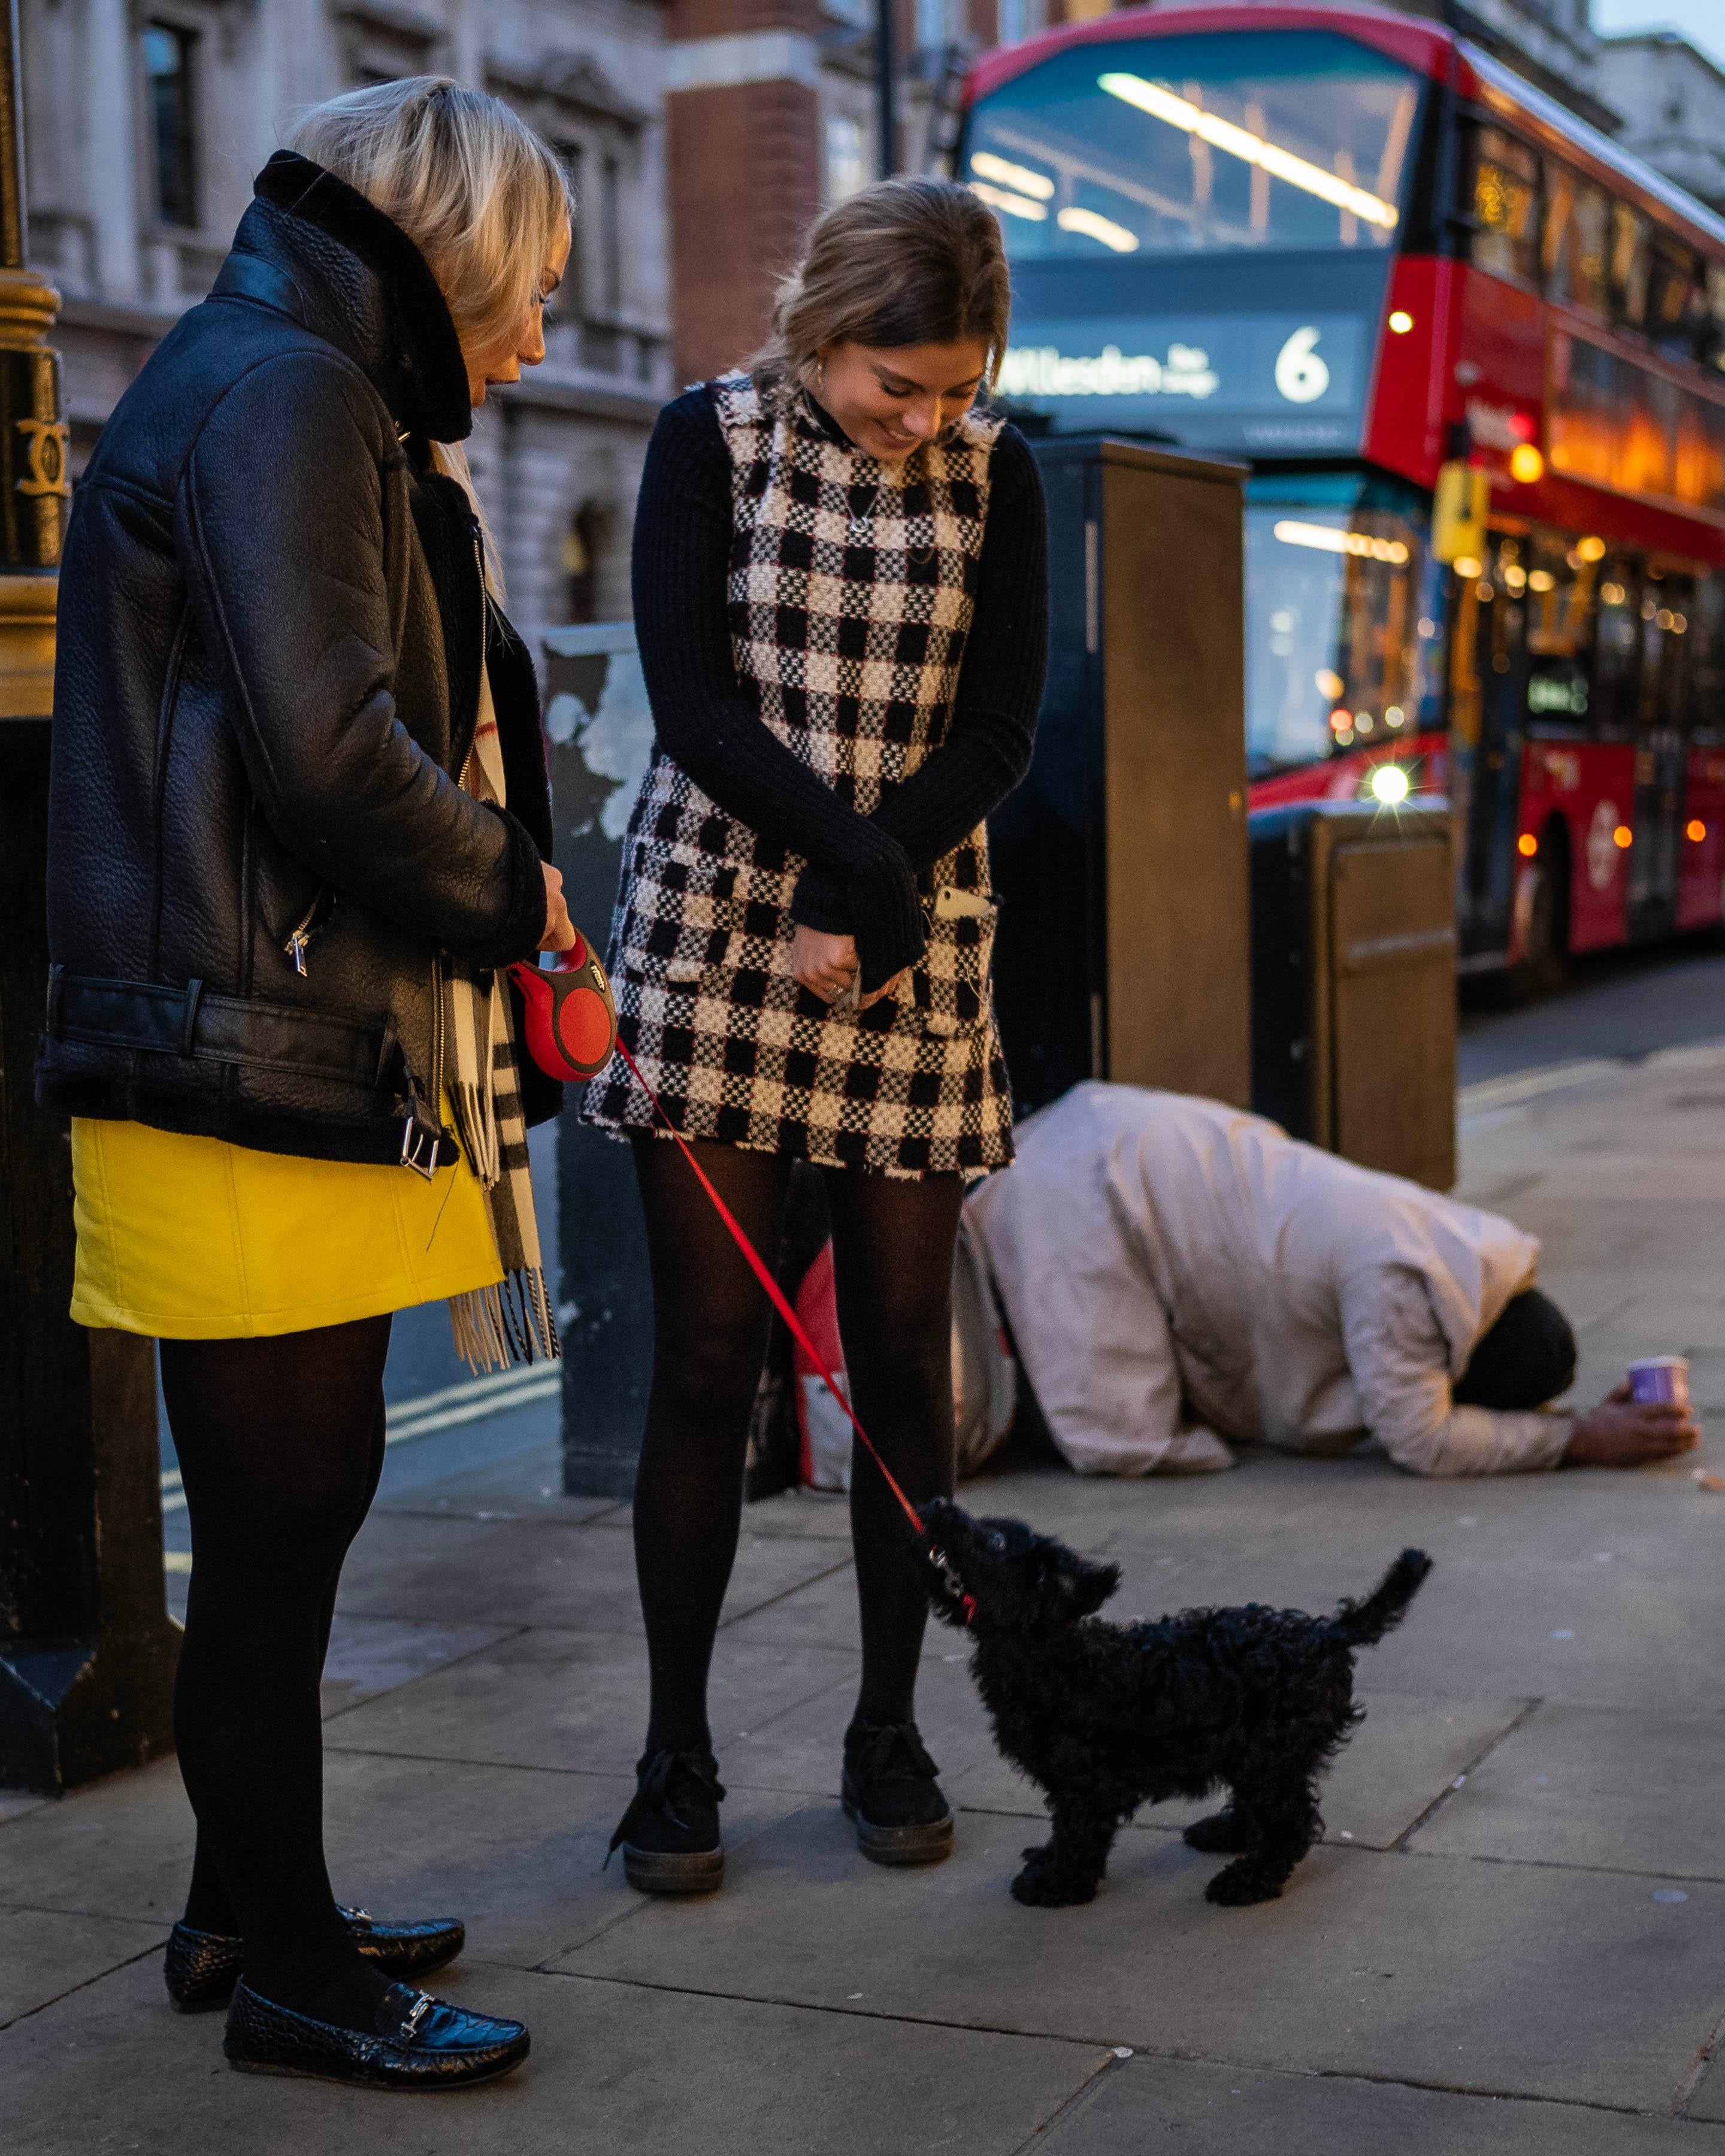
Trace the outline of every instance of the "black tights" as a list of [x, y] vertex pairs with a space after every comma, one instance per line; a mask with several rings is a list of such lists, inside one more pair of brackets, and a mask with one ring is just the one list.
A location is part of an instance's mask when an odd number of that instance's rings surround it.
[[283, 2005], [331, 2007], [322, 2018], [347, 2019], [331, 1989], [362, 2010], [369, 1984], [332, 1897], [322, 1849], [321, 1681], [341, 1563], [375, 1494], [385, 1452], [382, 1375], [392, 1323], [388, 1316], [268, 1338], [162, 1342], [162, 1383], [187, 1505], [193, 1558], [176, 1691], [175, 1723], [181, 1769], [199, 1829], [186, 1921], [198, 1929], [243, 1938], [248, 1983]]
[[[686, 1163], [670, 1142], [641, 1137], [633, 1146], [646, 1218], [655, 1301], [655, 1347], [649, 1403], [634, 1501], [634, 1547], [652, 1674], [648, 1749], [700, 1748], [710, 1743], [705, 1697], [710, 1658], [739, 1533], [747, 1432], [768, 1329], [768, 1301]], [[838, 1311], [851, 1399], [860, 1419], [913, 1502], [952, 1492], [954, 1450], [951, 1365], [951, 1276], [963, 1183], [957, 1175], [906, 1179], [853, 1170], [824, 1173], [833, 1232]], [[850, 1501], [863, 1650], [859, 1716], [874, 1723], [908, 1722], [927, 1608], [905, 1519], [874, 1465], [855, 1447]], [[703, 1168], [757, 1248], [771, 1258], [788, 1186], [788, 1160], [706, 1141], [694, 1147]]]

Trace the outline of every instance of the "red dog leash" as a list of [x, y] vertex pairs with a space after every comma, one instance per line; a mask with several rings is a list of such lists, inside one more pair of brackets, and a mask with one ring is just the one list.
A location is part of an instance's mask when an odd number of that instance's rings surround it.
[[975, 1600], [965, 1592], [945, 1553], [931, 1543], [916, 1509], [886, 1465], [768, 1267], [700, 1164], [689, 1143], [670, 1120], [620, 1035], [615, 1041], [616, 1049], [668, 1133], [674, 1138], [770, 1301], [847, 1416], [856, 1436], [879, 1471], [948, 1589], [964, 1609], [967, 1625], [975, 1614]]

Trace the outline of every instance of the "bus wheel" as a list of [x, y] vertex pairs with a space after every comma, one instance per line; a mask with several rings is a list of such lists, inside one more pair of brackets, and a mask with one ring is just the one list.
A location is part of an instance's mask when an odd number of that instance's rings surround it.
[[1527, 883], [1520, 956], [1512, 974], [1512, 990], [1517, 1001], [1527, 1001], [1559, 992], [1565, 983], [1568, 960], [1567, 852], [1561, 833], [1549, 830], [1543, 841], [1539, 862], [1525, 871]]

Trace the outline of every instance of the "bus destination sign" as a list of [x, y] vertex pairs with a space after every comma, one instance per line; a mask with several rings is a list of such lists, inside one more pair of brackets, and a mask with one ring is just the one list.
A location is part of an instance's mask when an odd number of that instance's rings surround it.
[[1038, 418], [1055, 433], [1153, 431], [1193, 446], [1290, 452], [1358, 449], [1364, 391], [1363, 324], [1352, 315], [1232, 314], [1216, 316], [1014, 321], [1014, 338], [1004, 359], [997, 393], [1007, 408]]

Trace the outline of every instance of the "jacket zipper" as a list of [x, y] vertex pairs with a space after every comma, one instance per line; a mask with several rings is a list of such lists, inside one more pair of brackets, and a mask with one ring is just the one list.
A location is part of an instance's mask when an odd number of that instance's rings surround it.
[[280, 947], [300, 978], [307, 977], [306, 957], [311, 944], [327, 924], [327, 916], [334, 897], [331, 887], [325, 884], [319, 888], [305, 912]]

